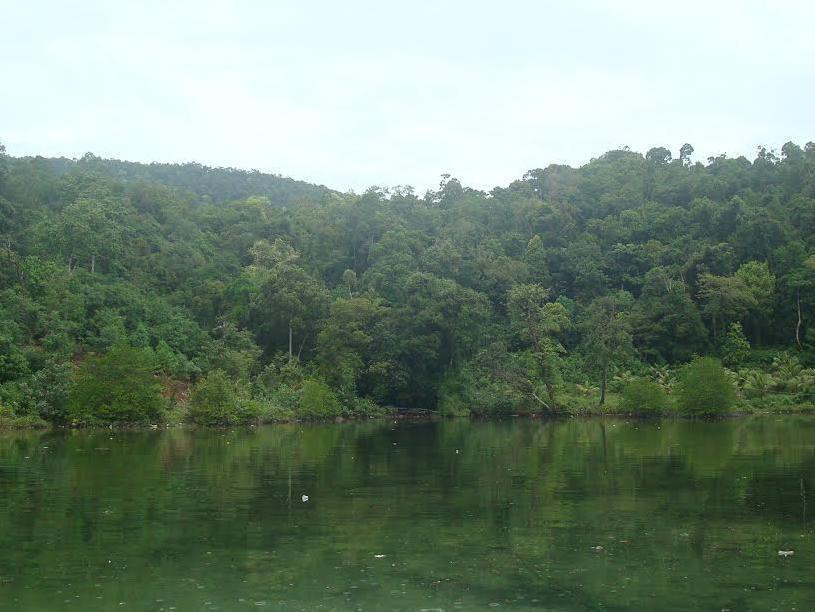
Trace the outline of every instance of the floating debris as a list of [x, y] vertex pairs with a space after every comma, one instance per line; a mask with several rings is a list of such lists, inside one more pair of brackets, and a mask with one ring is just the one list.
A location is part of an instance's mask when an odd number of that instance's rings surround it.
[[387, 556], [384, 554], [375, 554], [374, 557], [378, 559], [384, 558]]
[[778, 556], [783, 557], [788, 557], [794, 555], [794, 551], [792, 550], [779, 550], [778, 552]]
[[302, 499], [303, 504], [304, 503], [309, 501], [309, 496], [304, 494], [301, 499]]

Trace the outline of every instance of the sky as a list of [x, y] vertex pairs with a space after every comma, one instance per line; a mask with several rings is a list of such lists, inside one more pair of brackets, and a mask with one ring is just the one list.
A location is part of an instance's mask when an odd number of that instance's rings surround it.
[[724, 153], [754, 157], [757, 145], [778, 149], [789, 140], [802, 144], [815, 139], [815, 3], [810, 0], [557, 1], [473, 0], [334, 1], [242, 0], [222, 1], [0, 0], [0, 140], [11, 154], [80, 157], [85, 153], [136, 161], [186, 162], [260, 170], [358, 192], [370, 186], [412, 185], [420, 191], [438, 185], [440, 175], [447, 172], [473, 188], [490, 189], [552, 163], [579, 165], [621, 145], [643, 152], [654, 146], [667, 146], [676, 156], [682, 143], [692, 143], [697, 161]]

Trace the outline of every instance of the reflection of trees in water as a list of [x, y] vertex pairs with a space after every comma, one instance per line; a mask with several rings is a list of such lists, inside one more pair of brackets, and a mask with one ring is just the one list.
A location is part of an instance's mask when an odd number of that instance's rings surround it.
[[[404, 590], [408, 597], [431, 592], [433, 602], [497, 600], [517, 607], [536, 598], [586, 608], [594, 600], [613, 605], [646, 604], [659, 592], [667, 605], [695, 597], [696, 602], [719, 605], [728, 589], [749, 580], [769, 588], [778, 547], [789, 546], [789, 529], [795, 532], [796, 559], [813, 549], [807, 536], [806, 494], [815, 484], [811, 420], [790, 417], [719, 422], [593, 420], [476, 422], [463, 420], [417, 423], [381, 421], [336, 425], [293, 425], [241, 430], [19, 433], [0, 433], [0, 575], [13, 577], [19, 586], [44, 572], [74, 580], [78, 566], [93, 581], [117, 580], [134, 594], [140, 584], [176, 585], [182, 578], [209, 584], [219, 593], [238, 591], [305, 602], [319, 591], [338, 607], [348, 602], [345, 592], [353, 585], [353, 598], [372, 601], [386, 590]], [[802, 578], [790, 563], [784, 573], [793, 586]], [[711, 567], [731, 583], [714, 589]]]

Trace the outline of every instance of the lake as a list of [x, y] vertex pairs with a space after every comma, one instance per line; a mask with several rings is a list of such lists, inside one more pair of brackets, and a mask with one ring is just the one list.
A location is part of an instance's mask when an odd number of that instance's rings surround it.
[[289, 425], [231, 430], [0, 432], [0, 610], [21, 610], [282, 610], [673, 609], [813, 609], [815, 605], [815, 495], [815, 418], [789, 416], [708, 422], [605, 419], [409, 422], [378, 421], [323, 425]]

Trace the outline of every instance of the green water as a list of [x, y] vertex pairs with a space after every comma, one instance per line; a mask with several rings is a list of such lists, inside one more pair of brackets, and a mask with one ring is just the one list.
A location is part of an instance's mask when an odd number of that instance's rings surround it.
[[[72, 610], [429, 609], [618, 609], [803, 610], [815, 608], [815, 494], [815, 418], [776, 417], [724, 422], [633, 422], [605, 420], [407, 423], [384, 422], [317, 426], [278, 426], [231, 431], [0, 433], [0, 610]], [[778, 550], [794, 550], [793, 556], [779, 557]]]

